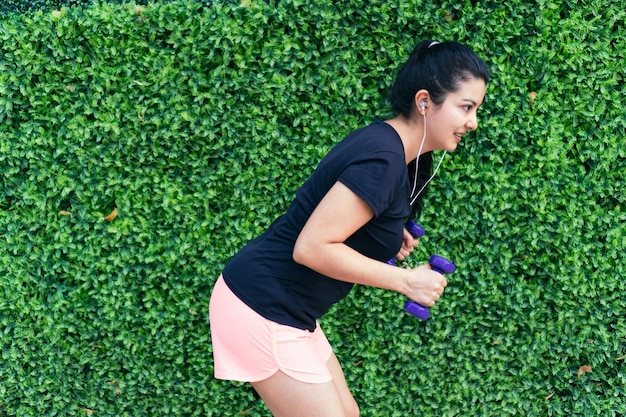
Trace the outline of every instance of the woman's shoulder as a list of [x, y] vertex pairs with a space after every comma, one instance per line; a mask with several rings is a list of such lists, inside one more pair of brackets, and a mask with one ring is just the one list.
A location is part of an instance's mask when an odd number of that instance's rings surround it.
[[375, 152], [381, 152], [390, 151], [388, 152], [403, 154], [403, 147], [401, 139], [393, 127], [381, 120], [376, 120], [368, 125], [352, 132], [342, 141], [348, 145], [353, 146], [359, 149], [364, 153]]
[[354, 131], [349, 135], [357, 136], [361, 136], [379, 138], [386, 138], [395, 137], [399, 139], [399, 136], [393, 127], [387, 123], [381, 120], [377, 119], [369, 124]]

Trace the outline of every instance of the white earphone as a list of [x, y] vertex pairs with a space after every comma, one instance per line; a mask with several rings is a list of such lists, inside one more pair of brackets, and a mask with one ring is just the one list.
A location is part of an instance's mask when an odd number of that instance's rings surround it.
[[419, 160], [426, 137], [426, 118], [425, 109], [427, 104], [427, 100], [421, 100], [419, 104], [423, 116], [423, 120], [424, 130], [422, 139], [416, 160], [415, 177], [413, 187], [410, 196], [410, 203], [412, 206], [421, 193], [435, 176], [441, 165], [447, 152], [444, 151], [433, 173], [429, 179], [425, 183], [417, 193], [415, 193], [417, 184], [418, 170]]

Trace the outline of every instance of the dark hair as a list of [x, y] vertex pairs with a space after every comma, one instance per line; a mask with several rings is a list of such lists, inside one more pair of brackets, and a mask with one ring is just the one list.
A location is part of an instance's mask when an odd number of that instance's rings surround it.
[[[393, 110], [407, 118], [411, 117], [416, 110], [415, 97], [418, 91], [423, 89], [428, 91], [430, 100], [435, 105], [441, 105], [448, 94], [457, 91], [461, 83], [474, 78], [481, 79], [487, 84], [491, 74], [485, 64], [469, 47], [454, 41], [438, 43], [431, 40], [426, 40], [419, 43], [414, 49], [406, 62], [401, 68], [390, 90], [389, 99]], [[419, 157], [417, 190], [421, 189], [430, 177], [432, 168], [432, 153], [428, 152]], [[423, 206], [423, 198], [426, 193], [426, 187], [412, 206], [412, 217], [419, 215]], [[415, 159], [409, 165], [409, 176], [412, 185], [415, 179]]]
[[453, 41], [449, 42], [437, 43], [430, 40], [419, 42], [406, 62], [401, 68], [391, 89], [389, 98], [394, 111], [408, 118], [415, 112], [415, 96], [418, 91], [423, 89], [428, 91], [431, 101], [436, 105], [442, 104], [448, 94], [457, 91], [462, 82], [475, 78], [482, 79], [487, 84], [490, 77], [490, 73], [484, 62], [467, 46]]

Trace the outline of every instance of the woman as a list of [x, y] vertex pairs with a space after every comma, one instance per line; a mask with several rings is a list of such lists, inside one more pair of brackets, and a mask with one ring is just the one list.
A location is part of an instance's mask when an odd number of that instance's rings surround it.
[[458, 43], [423, 41], [416, 47], [399, 73], [391, 89], [390, 100], [397, 117], [384, 121], [377, 121], [348, 135], [325, 156], [313, 174], [296, 192], [296, 197], [285, 214], [277, 219], [266, 232], [246, 245], [225, 267], [213, 290], [210, 306], [210, 318], [216, 378], [250, 382], [275, 417], [359, 416], [359, 408], [348, 388], [340, 365], [317, 321], [332, 305], [347, 295], [354, 284], [368, 285], [400, 292], [423, 306], [433, 306], [442, 294], [447, 283], [444, 276], [432, 270], [428, 263], [412, 269], [396, 268], [384, 262], [394, 256], [401, 260], [410, 254], [417, 242], [403, 227], [405, 220], [420, 209], [424, 190], [431, 178], [431, 150], [453, 151], [466, 133], [477, 128], [477, 111], [484, 98], [490, 71], [472, 50]]

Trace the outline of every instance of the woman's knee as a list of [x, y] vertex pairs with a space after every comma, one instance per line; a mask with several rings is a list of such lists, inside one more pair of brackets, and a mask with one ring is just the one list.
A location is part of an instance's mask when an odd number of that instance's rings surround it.
[[344, 409], [345, 417], [359, 417], [360, 415], [360, 409], [358, 405], [354, 399], [353, 400], [348, 403], [350, 404], [344, 404]]

